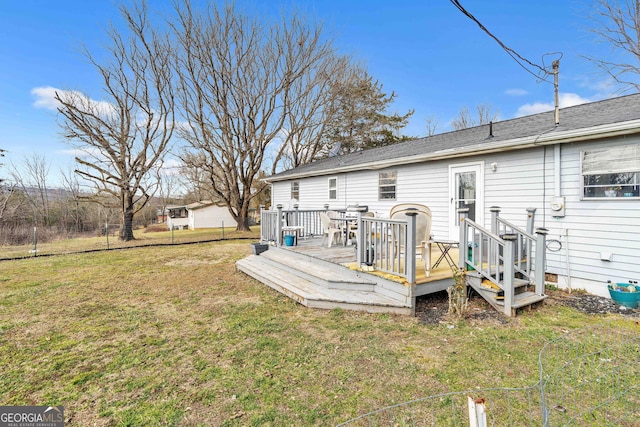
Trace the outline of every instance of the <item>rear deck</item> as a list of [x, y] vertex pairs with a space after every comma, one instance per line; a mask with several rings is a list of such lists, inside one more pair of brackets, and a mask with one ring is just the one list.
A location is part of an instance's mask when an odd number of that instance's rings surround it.
[[[422, 260], [416, 260], [416, 284], [409, 284], [404, 277], [378, 271], [365, 265], [358, 267], [354, 246], [335, 245], [330, 248], [322, 244], [321, 237], [299, 238], [297, 246], [269, 246], [269, 250], [259, 255], [252, 255], [237, 262], [238, 269], [276, 290], [306, 306], [327, 309], [339, 308], [371, 312], [382, 312], [402, 314], [413, 314], [415, 309], [415, 297], [441, 291], [449, 287], [453, 282], [453, 275], [450, 265], [444, 260], [426, 276]], [[441, 253], [435, 245], [432, 250], [432, 261], [438, 260]], [[452, 260], [457, 260], [457, 249], [453, 248], [450, 253]]]

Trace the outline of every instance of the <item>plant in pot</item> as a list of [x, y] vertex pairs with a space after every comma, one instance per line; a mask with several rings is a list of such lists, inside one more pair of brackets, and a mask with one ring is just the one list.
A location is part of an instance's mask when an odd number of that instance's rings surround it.
[[608, 288], [611, 298], [617, 303], [626, 307], [632, 308], [636, 308], [640, 302], [640, 288], [637, 284], [638, 282], [630, 279], [628, 283], [613, 283], [608, 280]]
[[605, 187], [604, 193], [606, 197], [616, 197], [621, 188], [620, 186], [607, 186], [609, 187]]

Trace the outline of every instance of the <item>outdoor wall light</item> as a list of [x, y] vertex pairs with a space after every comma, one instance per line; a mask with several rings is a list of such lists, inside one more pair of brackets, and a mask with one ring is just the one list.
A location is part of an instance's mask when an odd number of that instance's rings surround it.
[[491, 162], [491, 170], [494, 172], [498, 171], [497, 170], [498, 165], [497, 162], [493, 162], [492, 164]]

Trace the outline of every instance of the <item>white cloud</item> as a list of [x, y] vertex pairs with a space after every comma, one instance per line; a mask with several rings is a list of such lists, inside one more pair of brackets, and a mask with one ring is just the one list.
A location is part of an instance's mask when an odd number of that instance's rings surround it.
[[40, 108], [52, 110], [56, 110], [60, 106], [59, 102], [55, 100], [55, 93], [60, 91], [59, 89], [49, 86], [45, 86], [43, 87], [36, 87], [31, 90], [31, 93], [35, 98], [33, 105], [36, 108]]
[[31, 94], [36, 98], [33, 104], [34, 108], [39, 108], [55, 110], [62, 105], [54, 98], [57, 92], [63, 100], [73, 100], [86, 108], [92, 108], [98, 113], [104, 116], [109, 116], [117, 113], [113, 104], [105, 101], [97, 101], [92, 99], [78, 91], [73, 91], [63, 90], [49, 86], [36, 87], [31, 90]]
[[528, 91], [521, 89], [513, 88], [515, 89], [509, 89], [505, 91], [505, 94], [511, 96], [523, 96], [528, 94]]
[[[554, 102], [543, 103], [541, 102], [534, 102], [536, 103], [526, 104], [519, 107], [514, 117], [520, 117], [539, 113], [554, 110]], [[592, 102], [592, 99], [584, 98], [574, 93], [559, 93], [559, 104], [560, 108], [563, 108]]]

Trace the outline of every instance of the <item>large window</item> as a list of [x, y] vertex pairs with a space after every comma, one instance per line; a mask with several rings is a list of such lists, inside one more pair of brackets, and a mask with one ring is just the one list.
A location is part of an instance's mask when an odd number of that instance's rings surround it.
[[618, 147], [585, 151], [581, 153], [582, 161], [583, 193], [584, 198], [593, 198], [610, 197], [619, 198], [640, 197], [640, 145], [627, 145]]
[[337, 178], [333, 177], [328, 179], [328, 196], [329, 200], [337, 200]]
[[390, 171], [386, 172], [379, 172], [379, 200], [396, 200], [396, 191], [397, 171]]
[[299, 181], [295, 181], [291, 182], [291, 199], [300, 200], [299, 197]]
[[187, 207], [178, 207], [176, 208], [169, 208], [169, 217], [172, 218], [187, 218], [188, 216], [188, 212], [186, 208]]

